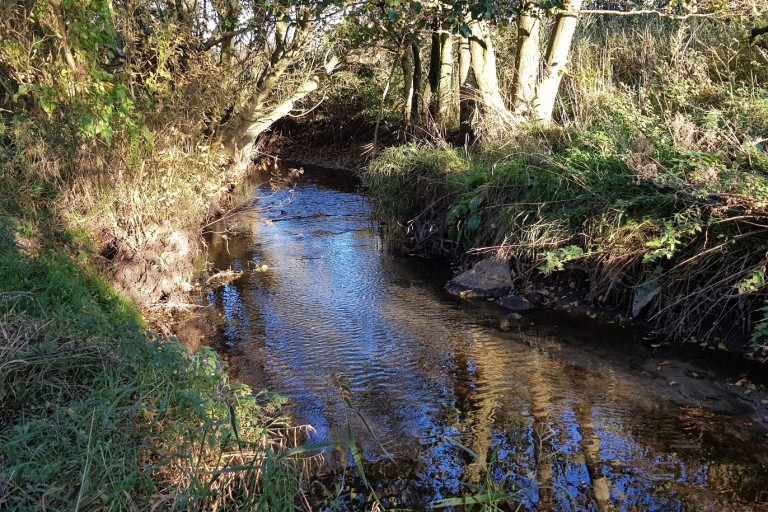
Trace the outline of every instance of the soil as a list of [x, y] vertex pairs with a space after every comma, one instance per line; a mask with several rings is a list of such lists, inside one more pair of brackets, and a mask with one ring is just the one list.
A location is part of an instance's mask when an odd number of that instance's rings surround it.
[[[118, 290], [130, 297], [143, 314], [153, 332], [164, 337], [175, 336], [192, 352], [203, 345], [203, 341], [210, 331], [195, 313], [199, 306], [194, 303], [196, 263], [203, 247], [202, 228], [197, 226], [184, 229], [174, 229], [168, 221], [160, 224], [141, 226], [127, 230], [111, 225], [104, 226], [99, 237], [100, 243], [97, 261], [101, 271]], [[237, 194], [248, 180], [246, 176], [241, 187], [231, 185], [228, 191], [212, 201], [204, 218], [204, 222], [221, 217], [235, 206], [238, 200]]]

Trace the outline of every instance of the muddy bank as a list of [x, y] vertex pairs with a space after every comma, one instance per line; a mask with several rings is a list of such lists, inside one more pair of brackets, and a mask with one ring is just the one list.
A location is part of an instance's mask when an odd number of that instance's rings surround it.
[[[375, 123], [368, 119], [351, 118], [341, 122], [337, 120], [323, 120], [299, 121], [291, 119], [283, 119], [277, 122], [270, 134], [259, 148], [262, 155], [274, 157], [301, 165], [306, 165], [350, 171], [357, 173], [374, 157], [373, 141], [375, 128]], [[378, 131], [378, 149], [404, 143], [407, 136], [400, 130], [393, 130], [383, 124]]]
[[204, 345], [210, 330], [202, 316], [197, 314], [199, 307], [195, 298], [200, 292], [198, 278], [200, 273], [201, 255], [205, 252], [203, 233], [208, 225], [236, 210], [250, 195], [264, 173], [262, 166], [255, 164], [237, 176], [229, 176], [229, 182], [222, 184], [219, 195], [210, 200], [205, 211], [200, 214], [200, 224], [183, 228], [173, 228], [173, 218], [163, 222], [132, 226], [129, 230], [112, 224], [103, 225], [97, 235], [98, 245], [95, 262], [100, 271], [113, 286], [132, 300], [144, 315], [152, 331], [162, 336], [175, 336], [187, 346], [191, 352]]
[[[509, 330], [529, 322], [528, 317], [533, 310], [556, 311], [605, 323], [629, 326], [644, 333], [643, 338], [650, 348], [673, 345], [685, 345], [691, 353], [700, 351], [726, 354], [751, 362], [762, 364], [766, 362], [768, 354], [755, 351], [747, 335], [714, 336], [700, 339], [694, 336], [682, 341], [675, 341], [654, 332], [653, 326], [642, 316], [642, 307], [637, 308], [637, 301], [627, 301], [620, 303], [596, 303], [591, 297], [589, 279], [582, 270], [569, 269], [547, 276], [530, 273], [520, 277], [510, 266], [515, 261], [487, 257], [477, 260], [452, 261], [457, 265], [457, 275], [446, 284], [447, 291], [465, 300], [483, 299], [495, 302], [503, 309], [498, 323], [503, 330]], [[504, 267], [505, 287], [499, 287], [499, 267]]]

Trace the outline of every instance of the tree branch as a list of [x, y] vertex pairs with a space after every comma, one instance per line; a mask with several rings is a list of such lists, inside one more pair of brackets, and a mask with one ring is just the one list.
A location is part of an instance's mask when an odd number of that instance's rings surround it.
[[254, 30], [258, 27], [255, 26], [247, 26], [237, 30], [229, 31], [223, 33], [218, 37], [210, 39], [202, 44], [201, 48], [204, 50], [208, 50], [230, 38], [235, 37]]
[[679, 20], [685, 20], [690, 18], [723, 19], [733, 17], [739, 17], [740, 15], [735, 13], [731, 14], [717, 13], [690, 13], [682, 15], [667, 13], [657, 10], [652, 9], [636, 10], [623, 11], [613, 10], [589, 9], [584, 9], [579, 12], [583, 14], [612, 15], [621, 16], [648, 15], [654, 15], [663, 18]]

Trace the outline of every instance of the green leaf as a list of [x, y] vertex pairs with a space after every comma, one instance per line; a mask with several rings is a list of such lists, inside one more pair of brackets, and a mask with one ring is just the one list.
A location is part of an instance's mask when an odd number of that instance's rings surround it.
[[422, 6], [420, 2], [411, 2], [410, 7], [411, 11], [415, 14], [419, 14], [422, 10]]
[[350, 424], [348, 422], [347, 427], [347, 441], [348, 447], [353, 457], [354, 461], [359, 473], [361, 478], [367, 487], [368, 485], [368, 481], [365, 474], [361, 452], [354, 441]]
[[474, 196], [469, 203], [469, 210], [472, 212], [476, 212], [478, 208], [483, 201], [483, 198], [479, 196]]
[[473, 232], [477, 231], [481, 224], [481, 219], [479, 215], [473, 214], [467, 221], [466, 227], [468, 231]]

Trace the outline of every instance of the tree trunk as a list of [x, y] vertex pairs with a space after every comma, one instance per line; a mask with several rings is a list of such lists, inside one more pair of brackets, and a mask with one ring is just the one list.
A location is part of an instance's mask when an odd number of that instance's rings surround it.
[[517, 50], [515, 66], [515, 75], [513, 109], [518, 114], [525, 115], [533, 108], [540, 67], [541, 54], [540, 45], [540, 35], [541, 25], [539, 17], [541, 13], [537, 7], [531, 7], [521, 13], [518, 23], [518, 31]]
[[461, 37], [459, 47], [459, 93], [460, 133], [471, 136], [475, 122], [475, 118], [477, 114], [477, 103], [473, 87], [470, 80], [472, 68], [470, 45], [467, 38]]
[[558, 13], [553, 33], [547, 52], [543, 73], [537, 89], [536, 99], [534, 105], [534, 114], [535, 120], [546, 121], [551, 121], [556, 97], [563, 76], [566, 71], [566, 67], [574, 34], [577, 26], [579, 13], [583, 0], [564, 0], [563, 10]]
[[401, 45], [399, 45], [396, 53], [393, 59], [391, 69], [384, 88], [380, 102], [379, 109], [375, 125], [372, 147], [372, 156], [375, 157], [378, 150], [378, 137], [380, 125], [383, 118], [386, 99], [393, 79], [397, 68], [398, 60], [398, 55], [400, 52]]
[[[256, 84], [255, 91], [242, 105], [241, 109], [235, 113], [222, 129], [218, 130], [225, 148], [233, 155], [241, 155], [243, 150], [248, 149], [255, 138], [279, 118], [274, 115], [282, 110], [289, 102], [291, 106], [285, 114], [289, 113], [294, 103], [308, 94], [317, 87], [302, 93], [306, 88], [311, 87], [317, 75], [313, 76], [311, 71], [307, 72], [308, 77], [289, 98], [266, 112], [268, 101], [274, 96], [283, 76], [301, 56], [312, 37], [313, 26], [306, 18], [293, 27], [282, 21], [276, 23], [275, 30], [274, 47], [270, 56], [270, 60], [262, 71]], [[330, 73], [339, 62], [334, 56], [326, 66], [326, 72]], [[262, 128], [265, 122], [269, 123], [266, 128]]]
[[431, 36], [430, 55], [429, 59], [428, 78], [428, 86], [424, 96], [424, 102], [433, 118], [435, 117], [436, 113], [435, 107], [439, 93], [440, 77], [440, 61], [441, 63], [439, 28], [435, 23]]
[[440, 32], [440, 64], [438, 98], [436, 121], [440, 127], [445, 123], [451, 100], [453, 69], [453, 36], [449, 29], [444, 27]]
[[515, 116], [506, 106], [498, 85], [496, 62], [494, 49], [487, 24], [483, 21], [476, 21], [471, 24], [472, 33], [469, 39], [469, 45], [474, 76], [483, 106], [485, 118], [487, 119], [491, 116], [495, 116], [502, 126], [517, 124]]
[[[49, 2], [56, 21], [56, 26], [52, 27], [54, 34], [61, 42], [61, 50], [64, 55], [64, 59], [72, 72], [77, 71], [77, 66], [70, 47], [66, 20], [62, 9], [61, 0], [50, 0]], [[70, 88], [72, 93], [74, 93], [74, 89]]]
[[324, 75], [314, 74], [301, 84], [292, 95], [267, 112], [259, 114], [255, 117], [240, 116], [239, 125], [232, 132], [231, 138], [225, 141], [225, 146], [234, 157], [236, 165], [241, 166], [247, 165], [251, 157], [251, 146], [258, 136], [270, 128], [276, 121], [289, 114], [297, 102], [316, 90], [324, 76], [330, 75], [340, 62], [334, 55], [324, 67]]
[[419, 45], [415, 41], [411, 43], [411, 49], [413, 56], [413, 100], [411, 116], [412, 120], [418, 120], [422, 106], [421, 104], [422, 70], [422, 64]]
[[415, 73], [414, 68], [414, 54], [412, 45], [406, 45], [402, 53], [401, 60], [401, 64], [403, 76], [403, 101], [404, 99], [403, 114], [406, 128], [410, 127], [412, 118], [414, 101], [415, 97], [414, 78]]
[[[224, 34], [231, 33], [237, 26], [239, 16], [241, 15], [242, 11], [239, 1], [235, 0], [230, 0], [221, 14], [221, 22], [220, 31]], [[235, 39], [234, 35], [229, 35], [222, 40], [221, 44], [220, 63], [226, 70], [231, 66], [234, 53], [235, 43]]]

